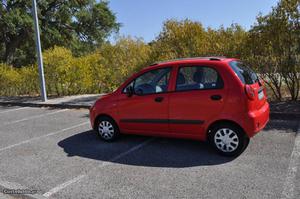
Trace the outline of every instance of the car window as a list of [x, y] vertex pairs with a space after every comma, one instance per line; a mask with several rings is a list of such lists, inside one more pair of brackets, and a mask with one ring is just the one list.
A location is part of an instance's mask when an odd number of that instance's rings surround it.
[[170, 72], [169, 72], [161, 78], [158, 83], [159, 87], [160, 86], [168, 85], [168, 83], [170, 76]]
[[168, 88], [169, 81], [171, 68], [163, 68], [161, 69], [157, 69], [149, 71], [141, 75], [134, 80], [125, 88], [123, 92], [126, 93], [128, 88], [131, 86], [133, 87], [135, 94], [141, 95], [148, 94], [158, 93], [167, 92]]
[[250, 68], [246, 66], [241, 62], [235, 61], [233, 61], [229, 63], [230, 66], [234, 71], [241, 81], [242, 83], [247, 84], [253, 84], [257, 82], [258, 80], [258, 78], [255, 72], [250, 69]]
[[214, 69], [209, 67], [199, 66], [189, 66], [185, 67], [181, 67], [179, 70], [177, 77], [176, 85], [176, 89], [177, 91], [190, 90], [213, 89], [222, 88], [223, 86], [223, 82], [217, 71]]

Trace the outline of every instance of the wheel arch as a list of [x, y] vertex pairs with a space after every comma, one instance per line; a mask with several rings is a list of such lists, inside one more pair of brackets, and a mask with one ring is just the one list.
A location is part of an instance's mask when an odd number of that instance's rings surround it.
[[245, 135], [245, 136], [249, 137], [245, 130], [243, 129], [241, 125], [240, 125], [236, 122], [232, 120], [222, 119], [221, 120], [217, 120], [213, 122], [207, 127], [206, 134], [206, 138], [208, 141], [212, 128], [214, 127], [221, 124], [228, 124], [233, 125], [241, 130]]
[[99, 118], [103, 117], [107, 117], [111, 119], [112, 120], [117, 124], [117, 123], [113, 117], [108, 114], [101, 113], [103, 114], [100, 114], [95, 117], [93, 125], [93, 129], [96, 130], [97, 128], [97, 122], [99, 119]]

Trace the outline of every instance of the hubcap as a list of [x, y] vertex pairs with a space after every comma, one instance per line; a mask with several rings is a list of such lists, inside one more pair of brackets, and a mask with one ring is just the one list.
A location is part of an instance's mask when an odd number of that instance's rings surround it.
[[222, 128], [217, 131], [214, 137], [214, 141], [217, 148], [224, 152], [231, 152], [237, 149], [237, 148], [239, 144], [239, 139], [236, 133], [237, 132], [235, 132], [228, 128]]
[[99, 134], [102, 135], [100, 136], [107, 140], [111, 139], [113, 137], [114, 133], [114, 129], [112, 124], [108, 121], [101, 121], [98, 127]]

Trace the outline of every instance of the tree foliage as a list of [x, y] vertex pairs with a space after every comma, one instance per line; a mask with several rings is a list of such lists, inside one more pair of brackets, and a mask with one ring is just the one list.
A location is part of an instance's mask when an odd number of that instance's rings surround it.
[[142, 40], [138, 39], [133, 39], [129, 37], [120, 37], [114, 45], [108, 44], [103, 45], [99, 50], [99, 51], [103, 58], [103, 64], [109, 72], [110, 76], [108, 78], [115, 83], [107, 87], [114, 89], [118, 86], [127, 78], [133, 73], [139, 70], [152, 62], [149, 61], [149, 56], [151, 52], [149, 45], [145, 44]]
[[[95, 50], [95, 48], [100, 46], [112, 31], [117, 31], [119, 27], [114, 14], [109, 10], [107, 1], [85, 0], [72, 0], [68, 1], [62, 0], [38, 0], [38, 6], [39, 10], [38, 15], [41, 31], [42, 48], [48, 49], [56, 45], [66, 47], [72, 50], [74, 54], [78, 55]], [[17, 66], [26, 65], [34, 62], [35, 58], [35, 51], [33, 21], [31, 13], [32, 5], [30, 0], [1, 0], [0, 7], [0, 61]]]
[[[129, 37], [120, 37], [112, 44], [108, 42], [102, 44], [103, 40], [116, 24], [112, 19], [112, 26], [102, 26], [109, 28], [103, 30], [89, 29], [88, 35], [95, 35], [90, 37], [67, 32], [59, 35], [57, 31], [46, 26], [44, 34], [53, 35], [53, 40], [43, 42], [56, 45], [43, 52], [48, 95], [66, 95], [86, 93], [98, 93], [111, 91], [118, 87], [129, 75], [154, 62], [176, 58], [210, 56], [223, 56], [240, 58], [250, 65], [265, 81], [269, 92], [276, 100], [281, 100], [288, 96], [291, 100], [299, 99], [300, 75], [300, 0], [282, 0], [266, 16], [259, 15], [256, 22], [249, 31], [244, 30], [239, 24], [234, 24], [226, 28], [222, 27], [215, 29], [203, 27], [201, 23], [189, 20], [168, 20], [164, 22], [161, 32], [156, 39], [147, 44], [143, 40]], [[0, 67], [0, 95], [30, 95], [39, 93], [37, 70], [37, 66], [30, 66], [17, 69], [2, 63]], [[92, 5], [107, 6], [106, 2], [99, 5], [93, 1], [54, 1], [61, 2], [58, 10], [59, 14], [56, 20], [69, 21], [71, 23], [58, 23], [69, 25], [60, 27], [65, 30], [70, 24], [73, 28], [88, 23], [92, 16], [85, 10], [91, 10], [90, 5], [81, 11], [75, 6], [73, 11], [80, 20], [76, 21], [77, 25], [73, 24], [72, 19], [63, 17], [65, 12], [62, 5], [67, 5], [71, 2], [75, 5], [81, 5], [77, 2], [85, 4], [93, 2]], [[17, 17], [20, 13], [11, 16], [8, 22], [14, 21], [20, 23], [20, 27], [32, 26], [29, 18]], [[16, 47], [13, 58], [21, 63], [23, 58], [35, 51], [28, 49], [28, 54]], [[81, 54], [79, 49], [86, 46], [92, 46], [87, 48], [89, 53]], [[97, 26], [97, 22], [91, 21], [90, 26]], [[48, 4], [41, 0], [40, 5], [44, 11], [43, 3]], [[28, 40], [21, 45], [31, 45]], [[101, 16], [102, 12], [95, 11], [97, 16]], [[54, 11], [49, 11], [48, 15], [52, 16]], [[77, 28], [73, 31], [85, 31]], [[11, 25], [13, 29], [19, 25]], [[101, 38], [97, 42], [94, 38]], [[24, 2], [20, 0], [14, 2]], [[5, 17], [9, 17], [6, 13]], [[23, 50], [27, 50], [25, 46]]]
[[227, 28], [221, 27], [215, 30], [210, 28], [205, 29], [200, 22], [194, 22], [190, 20], [186, 19], [181, 21], [171, 20], [166, 21], [163, 26], [163, 29], [155, 41], [151, 43], [153, 49], [152, 58], [154, 60], [158, 60], [171, 59], [183, 57], [190, 57], [213, 56], [219, 56], [240, 57], [245, 39], [247, 38], [247, 33], [241, 26], [234, 24]]
[[300, 83], [300, 7], [300, 0], [282, 0], [272, 10], [267, 16], [257, 16], [257, 22], [249, 32], [249, 37], [245, 45], [248, 49], [245, 59], [254, 64], [257, 65], [257, 69], [262, 75], [262, 76], [266, 81], [278, 100], [282, 100], [282, 85], [286, 86], [291, 96], [291, 99], [295, 100], [299, 97]]
[[[46, 87], [48, 95], [52, 95], [59, 96], [77, 94], [110, 92], [115, 89], [130, 75], [145, 65], [149, 57], [150, 51], [150, 47], [139, 39], [125, 38], [119, 38], [115, 45], [106, 44], [96, 51], [86, 55], [80, 56], [73, 56], [71, 50], [63, 47], [54, 47], [43, 52]], [[32, 66], [17, 68], [12, 67], [5, 64], [0, 64], [0, 95], [34, 95], [39, 93], [39, 88], [37, 66]]]

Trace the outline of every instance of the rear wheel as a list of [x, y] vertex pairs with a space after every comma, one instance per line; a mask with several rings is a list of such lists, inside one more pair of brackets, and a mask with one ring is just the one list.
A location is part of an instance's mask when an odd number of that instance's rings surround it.
[[230, 124], [221, 124], [217, 125], [211, 129], [210, 138], [210, 142], [213, 147], [221, 154], [227, 156], [236, 156], [240, 154], [244, 151], [247, 146], [249, 142], [249, 139], [245, 134], [242, 129], [234, 125]]
[[106, 141], [112, 141], [116, 139], [119, 135], [119, 129], [117, 125], [114, 120], [108, 117], [104, 116], [102, 117], [101, 117], [97, 120], [96, 127], [97, 135], [102, 139]]

